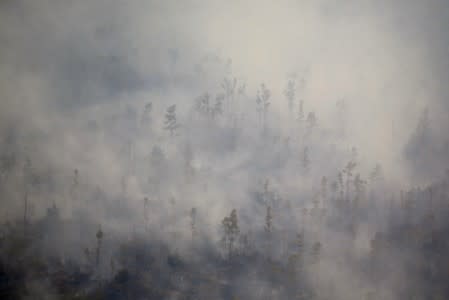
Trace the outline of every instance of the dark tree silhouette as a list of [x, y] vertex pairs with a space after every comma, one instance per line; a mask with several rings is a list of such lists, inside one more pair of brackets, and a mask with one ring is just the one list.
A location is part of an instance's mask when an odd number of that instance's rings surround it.
[[98, 230], [96, 234], [97, 241], [96, 254], [96, 266], [98, 267], [100, 263], [100, 254], [103, 236], [103, 231], [101, 229], [101, 225], [100, 225]]
[[180, 126], [177, 122], [176, 111], [176, 105], [172, 105], [168, 107], [165, 116], [165, 123], [164, 129], [169, 131], [171, 137], [172, 136], [173, 137], [174, 136], [176, 131]]
[[226, 251], [227, 251], [228, 257], [229, 258], [233, 255], [235, 248], [235, 243], [239, 235], [240, 231], [238, 223], [237, 212], [234, 208], [230, 215], [226, 217], [222, 220], [223, 234], [222, 242]]

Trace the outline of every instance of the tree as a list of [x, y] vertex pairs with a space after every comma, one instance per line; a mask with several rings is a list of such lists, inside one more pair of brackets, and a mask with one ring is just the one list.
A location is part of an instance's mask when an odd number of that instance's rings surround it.
[[349, 161], [345, 167], [342, 172], [346, 175], [346, 199], [349, 200], [350, 194], [349, 196], [350, 190], [350, 185], [352, 178], [353, 173], [352, 173], [357, 165], [354, 161]]
[[164, 129], [169, 131], [170, 132], [170, 136], [174, 136], [174, 135], [176, 131], [180, 126], [177, 122], [176, 111], [176, 104], [169, 106], [166, 111], [165, 118], [165, 124]]
[[209, 117], [210, 116], [212, 111], [210, 101], [210, 94], [206, 92], [207, 93], [205, 93], [197, 98], [196, 101], [196, 110], [201, 114], [207, 117]]
[[312, 247], [311, 254], [311, 263], [314, 264], [318, 263], [320, 259], [321, 253], [321, 249], [322, 247], [320, 242], [315, 242]]
[[149, 205], [149, 201], [148, 197], [144, 197], [144, 224], [146, 231], [148, 228], [149, 217], [148, 215]]
[[360, 174], [356, 174], [353, 184], [354, 184], [355, 196], [354, 201], [355, 206], [357, 207], [362, 197], [365, 190], [365, 187], [367, 183], [368, 182], [362, 179]]
[[111, 274], [114, 275], [115, 273], [115, 263], [113, 258], [111, 258], [110, 261], [110, 266]]
[[304, 114], [304, 110], [303, 105], [304, 107], [304, 101], [301, 99], [299, 102], [298, 119], [298, 121], [302, 127], [302, 123], [304, 122], [305, 115]]
[[268, 204], [266, 208], [265, 225], [264, 229], [266, 234], [267, 252], [268, 257], [272, 256], [271, 255], [273, 239], [273, 234], [272, 236], [273, 230], [273, 226], [272, 221], [273, 217], [272, 214], [272, 210], [270, 206]]
[[332, 193], [332, 200], [338, 199], [338, 194], [339, 186], [337, 181], [332, 181], [331, 186], [330, 184], [330, 188]]
[[151, 122], [152, 103], [152, 102], [149, 102], [145, 104], [142, 114], [141, 120], [141, 124], [144, 125], [145, 125]]
[[237, 239], [240, 232], [238, 224], [238, 221], [236, 209], [233, 209], [230, 215], [226, 217], [222, 220], [223, 234], [222, 242], [228, 254], [229, 259], [230, 258], [234, 252], [235, 242]]
[[223, 114], [223, 105], [224, 95], [222, 94], [218, 94], [215, 98], [215, 102], [214, 106], [212, 110], [212, 115], [215, 119], [215, 117]]
[[357, 173], [354, 179], [354, 189], [356, 193], [357, 194], [361, 194], [363, 191], [364, 186], [367, 182], [360, 177], [362, 176], [358, 173]]
[[256, 103], [257, 107], [256, 109], [259, 115], [259, 123], [262, 123], [263, 129], [265, 133], [265, 129], [266, 131], [267, 114], [270, 104], [269, 100], [271, 96], [271, 92], [267, 89], [264, 83], [262, 83], [259, 90], [257, 92]]
[[[295, 237], [294, 241], [296, 248], [293, 254], [289, 256], [288, 262], [289, 264], [290, 274], [291, 272], [292, 278], [290, 279], [297, 279], [297, 276], [301, 274], [303, 272], [304, 262], [304, 230], [303, 228], [301, 232], [296, 234], [296, 239]], [[298, 282], [293, 281], [295, 287], [297, 283]]]
[[195, 107], [196, 111], [207, 118], [213, 119], [218, 116], [223, 114], [223, 102], [225, 98], [225, 94], [221, 93], [217, 94], [215, 98], [215, 102], [213, 104], [212, 102], [212, 98], [210, 94], [208, 93], [204, 93], [204, 94], [197, 98], [196, 101]]
[[290, 115], [293, 110], [296, 91], [295, 82], [294, 80], [290, 79], [287, 84], [285, 91], [284, 89], [284, 94], [288, 102], [288, 107]]
[[243, 83], [238, 87], [238, 95], [240, 96], [244, 96], [246, 93], [246, 85], [247, 84]]
[[193, 207], [190, 212], [190, 224], [191, 230], [192, 240], [195, 240], [196, 234], [196, 227], [197, 209], [194, 207]]
[[323, 200], [327, 198], [327, 187], [328, 181], [326, 176], [323, 176], [321, 182], [321, 195]]
[[270, 180], [267, 178], [264, 183], [263, 186], [263, 192], [262, 197], [263, 195], [263, 200], [264, 204], [268, 206], [272, 201], [273, 199], [273, 195], [271, 191], [270, 190]]
[[233, 102], [235, 93], [236, 85], [237, 87], [237, 82], [236, 78], [228, 79], [230, 78], [225, 78], [222, 83], [221, 86], [224, 92], [224, 95], [227, 103], [228, 109], [228, 114], [231, 110], [231, 102]]
[[[299, 102], [298, 116], [297, 118], [300, 125], [301, 126], [305, 119], [304, 110], [304, 102], [303, 97], [300, 97]], [[301, 90], [299, 91], [303, 91], [305, 85], [305, 81], [303, 77], [299, 82], [298, 87]]]
[[103, 233], [101, 229], [101, 225], [100, 225], [98, 230], [96, 234], [97, 241], [96, 256], [96, 263], [97, 267], [99, 266], [100, 262], [100, 254], [102, 242], [103, 237]]
[[370, 174], [370, 178], [371, 182], [376, 182], [383, 179], [383, 174], [382, 167], [378, 162], [374, 167]]
[[[304, 227], [301, 232], [296, 235], [296, 244], [298, 259], [297, 263], [300, 265], [298, 267], [301, 269], [304, 259], [304, 249], [305, 239], [304, 241], [305, 236]], [[301, 271], [303, 270], [299, 270]]]
[[265, 231], [269, 237], [270, 236], [271, 236], [273, 230], [272, 221], [273, 218], [271, 208], [268, 204], [266, 208], [265, 225]]
[[422, 112], [417, 126], [415, 131], [415, 135], [416, 135], [418, 139], [426, 139], [429, 129], [429, 111], [427, 107], [425, 108], [424, 108]]
[[422, 174], [426, 174], [427, 171], [432, 171], [434, 166], [432, 162], [435, 158], [434, 144], [432, 138], [432, 132], [430, 124], [429, 116], [429, 112], [426, 107], [422, 112], [415, 130], [412, 134], [405, 146], [404, 152], [406, 159], [410, 161], [412, 167], [416, 169], [416, 175]]
[[23, 217], [24, 233], [26, 233], [27, 226], [28, 222], [28, 216], [29, 202], [28, 204], [29, 191], [30, 187], [33, 182], [33, 178], [31, 160], [28, 158], [26, 158], [25, 163], [23, 169], [23, 173], [24, 195], [24, 210]]
[[302, 164], [303, 169], [306, 173], [309, 169], [310, 162], [309, 155], [309, 148], [306, 146], [303, 151]]
[[12, 172], [16, 166], [16, 162], [17, 162], [16, 156], [14, 152], [10, 152], [12, 153], [5, 153], [1, 155], [0, 160], [0, 178], [2, 179], [6, 179]]
[[157, 145], [156, 145], [152, 147], [152, 150], [150, 155], [150, 159], [151, 167], [154, 168], [160, 168], [165, 162], [166, 158], [162, 149]]
[[246, 232], [246, 233], [240, 235], [239, 241], [240, 247], [240, 253], [244, 254], [242, 255], [247, 255], [251, 253], [253, 249], [252, 248], [252, 244], [250, 240], [250, 232]]
[[344, 188], [343, 173], [341, 172], [339, 172], [337, 176], [337, 180], [339, 188], [340, 194], [340, 200], [343, 200], [344, 198]]
[[78, 169], [74, 169], [73, 175], [73, 179], [70, 191], [70, 196], [71, 194], [72, 201], [76, 201], [78, 200], [78, 196], [79, 178], [79, 173]]
[[309, 112], [307, 116], [306, 123], [307, 121], [308, 129], [311, 130], [317, 126], [317, 118], [315, 113], [313, 112]]
[[86, 260], [87, 266], [88, 264], [89, 268], [93, 265], [92, 256], [90, 251], [88, 247], [87, 246], [84, 250], [84, 255]]

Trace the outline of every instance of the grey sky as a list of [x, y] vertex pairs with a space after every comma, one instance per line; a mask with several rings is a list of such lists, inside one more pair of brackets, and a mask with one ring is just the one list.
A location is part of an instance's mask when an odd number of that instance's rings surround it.
[[[272, 109], [282, 115], [287, 112], [282, 93], [287, 75], [294, 71], [307, 80], [303, 94], [308, 110], [317, 111], [323, 124], [332, 125], [332, 112], [338, 99], [344, 99], [349, 105], [353, 140], [372, 160], [395, 161], [394, 153], [399, 153], [413, 131], [422, 109], [428, 105], [437, 140], [446, 139], [448, 105], [447, 96], [449, 38], [447, 31], [449, 24], [449, 3], [443, 0], [419, 1], [259, 1], [84, 1], [2, 1], [0, 13], [0, 80], [4, 119], [15, 118], [34, 126], [44, 123], [51, 127], [52, 112], [76, 111], [101, 103], [124, 103], [125, 99], [138, 102], [144, 97], [168, 98], [186, 107], [197, 94], [216, 88], [224, 73], [214, 65], [214, 55], [224, 62], [230, 58], [232, 74], [248, 83], [248, 95], [254, 95], [259, 84], [265, 81], [274, 94]], [[209, 75], [197, 77], [198, 65]], [[396, 144], [391, 143], [395, 133]]]

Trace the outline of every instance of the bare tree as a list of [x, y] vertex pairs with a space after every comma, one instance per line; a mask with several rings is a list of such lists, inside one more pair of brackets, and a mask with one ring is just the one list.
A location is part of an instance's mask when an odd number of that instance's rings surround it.
[[209, 93], [207, 93], [207, 92], [203, 94], [196, 99], [195, 107], [196, 111], [203, 115], [207, 117], [210, 117], [212, 110], [210, 101], [211, 97]]
[[264, 83], [262, 83], [259, 90], [257, 92], [256, 103], [257, 107], [256, 109], [258, 113], [259, 117], [259, 121], [262, 125], [263, 131], [264, 133], [266, 131], [267, 121], [267, 114], [270, 104], [269, 100], [271, 96], [271, 92], [267, 89]]
[[23, 174], [24, 194], [24, 208], [23, 219], [24, 231], [26, 234], [26, 230], [28, 221], [28, 203], [29, 183], [29, 178], [31, 170], [31, 162], [29, 158], [27, 158], [24, 165], [23, 170]]
[[237, 80], [236, 78], [228, 79], [230, 78], [225, 78], [222, 83], [221, 86], [223, 90], [227, 105], [227, 112], [230, 113], [231, 111], [231, 103], [234, 102], [235, 91], [237, 86]]
[[97, 241], [96, 256], [96, 266], [98, 267], [100, 263], [100, 254], [102, 242], [103, 236], [103, 231], [101, 229], [101, 225], [100, 225], [98, 230], [96, 234]]
[[311, 251], [311, 263], [314, 264], [318, 263], [321, 257], [321, 252], [322, 246], [320, 242], [318, 241], [313, 244]]
[[266, 209], [265, 224], [265, 231], [269, 237], [272, 233], [273, 229], [272, 220], [273, 218], [272, 213], [271, 206], [267, 205]]
[[190, 212], [190, 225], [191, 229], [192, 241], [194, 241], [196, 237], [197, 233], [196, 223], [197, 213], [197, 209], [194, 207], [193, 207]]
[[303, 170], [307, 173], [309, 171], [310, 163], [309, 153], [309, 149], [306, 145], [306, 147], [304, 147], [302, 158], [302, 164]]
[[238, 224], [238, 221], [236, 209], [233, 209], [230, 215], [226, 217], [222, 220], [223, 234], [222, 242], [228, 254], [228, 258], [230, 258], [234, 252], [235, 244], [240, 232]]
[[290, 79], [288, 82], [286, 87], [284, 91], [284, 94], [288, 102], [288, 106], [290, 117], [292, 113], [294, 108], [294, 103], [296, 91], [295, 82], [294, 80]]
[[268, 205], [267, 204], [266, 211], [265, 221], [265, 225], [264, 229], [267, 237], [266, 244], [267, 242], [267, 253], [268, 257], [271, 257], [272, 246], [273, 240], [273, 228], [272, 219], [273, 219], [271, 207]]
[[223, 105], [224, 95], [222, 94], [217, 94], [215, 98], [215, 103], [212, 109], [212, 117], [214, 118], [223, 114]]
[[73, 174], [73, 179], [72, 184], [70, 190], [70, 194], [72, 201], [76, 201], [78, 200], [78, 196], [79, 178], [79, 173], [78, 169], [74, 169]]
[[307, 116], [306, 123], [307, 121], [307, 126], [309, 131], [313, 130], [317, 125], [317, 118], [315, 113], [313, 112], [309, 112]]
[[165, 124], [164, 129], [169, 131], [170, 132], [170, 136], [174, 137], [176, 130], [181, 126], [177, 123], [176, 110], [176, 104], [169, 106], [166, 111], [165, 118]]
[[149, 201], [148, 197], [144, 197], [144, 208], [143, 212], [144, 214], [144, 224], [145, 230], [148, 230], [149, 217], [148, 213], [149, 207]]
[[150, 123], [151, 121], [151, 113], [153, 108], [152, 103], [153, 102], [149, 102], [145, 104], [142, 114], [141, 121], [141, 125], [145, 125]]
[[349, 200], [350, 200], [350, 186], [352, 179], [353, 172], [355, 168], [358, 165], [353, 161], [349, 161], [343, 170], [342, 173], [346, 175], [346, 199]]

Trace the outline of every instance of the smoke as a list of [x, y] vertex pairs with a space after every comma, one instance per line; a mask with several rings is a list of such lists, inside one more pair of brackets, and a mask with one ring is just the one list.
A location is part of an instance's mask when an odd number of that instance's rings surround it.
[[[445, 0], [417, 1], [307, 1], [163, 1], [91, 1], [21, 0], [0, 2], [0, 115], [1, 151], [12, 166], [2, 173], [2, 218], [6, 221], [23, 215], [23, 163], [30, 159], [32, 172], [40, 179], [30, 188], [31, 218], [38, 219], [54, 204], [60, 208], [65, 220], [85, 220], [95, 228], [101, 223], [105, 231], [125, 235], [150, 229], [152, 239], [161, 240], [186, 252], [190, 243], [189, 216], [192, 207], [197, 208], [198, 234], [204, 249], [219, 243], [221, 221], [234, 207], [238, 209], [242, 233], [252, 233], [263, 227], [267, 188], [275, 214], [275, 228], [289, 228], [287, 235], [295, 231], [304, 218], [300, 209], [313, 209], [309, 201], [318, 199], [324, 204], [322, 177], [326, 177], [329, 190], [349, 161], [357, 162], [357, 172], [366, 180], [379, 163], [384, 178], [366, 191], [376, 202], [377, 211], [386, 210], [389, 197], [417, 185], [424, 186], [442, 178], [448, 165], [448, 63], [446, 58], [449, 47], [449, 5]], [[306, 232], [314, 240], [327, 240], [323, 261], [312, 271], [311, 284], [340, 299], [358, 299], [376, 284], [360, 276], [370, 240], [382, 227], [386, 217], [371, 213], [361, 224], [352, 258], [340, 263], [336, 257], [346, 257], [346, 234], [333, 229], [320, 230], [319, 221], [313, 220]], [[257, 111], [256, 99], [262, 83], [270, 90], [270, 103], [267, 114]], [[167, 109], [174, 104], [178, 127], [173, 137], [165, 127]], [[316, 115], [316, 127], [297, 126], [301, 101], [305, 117]], [[284, 93], [288, 80], [294, 80], [296, 87], [295, 100], [291, 111]], [[235, 77], [236, 92], [228, 98], [222, 87], [224, 77], [232, 85]], [[385, 282], [385, 299], [393, 299], [394, 287]], [[210, 105], [205, 116], [198, 107], [201, 100], [208, 99]], [[399, 254], [393, 253], [387, 260], [394, 262]], [[79, 238], [76, 228], [69, 239]]]

